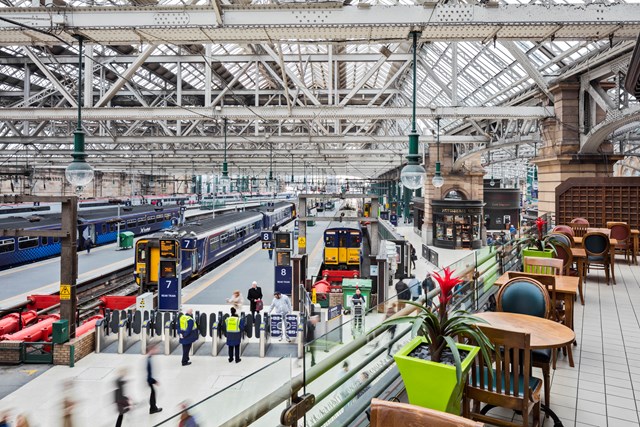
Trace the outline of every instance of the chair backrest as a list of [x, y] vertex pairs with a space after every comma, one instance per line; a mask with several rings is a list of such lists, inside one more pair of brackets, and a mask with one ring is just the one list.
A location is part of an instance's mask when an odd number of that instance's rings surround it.
[[[549, 317], [551, 306], [550, 294], [546, 286], [542, 285], [539, 281], [526, 277], [515, 277], [502, 286], [498, 292], [497, 297], [497, 310], [507, 312], [525, 314], [545, 318]], [[552, 285], [555, 287], [555, 280]]]
[[572, 237], [574, 236], [574, 232], [572, 227], [567, 225], [558, 225], [553, 228], [552, 232], [557, 233], [564, 233], [569, 235]]
[[549, 240], [554, 242], [555, 243], [559, 243], [557, 242], [564, 244], [569, 247], [574, 247], [575, 245], [573, 238], [573, 236], [567, 233], [561, 232], [553, 232], [548, 234], [548, 238]]
[[525, 256], [523, 261], [524, 267], [524, 271], [528, 273], [540, 274], [559, 275], [563, 275], [563, 262], [561, 259], [553, 258], [549, 258]]
[[609, 237], [603, 233], [597, 232], [592, 232], [584, 235], [583, 240], [583, 246], [588, 257], [591, 256], [600, 256], [605, 258], [608, 254], [609, 250]]
[[589, 228], [588, 224], [575, 223], [571, 223], [570, 226], [572, 228], [574, 237], [583, 237], [587, 232], [587, 228]]
[[620, 243], [624, 243], [628, 240], [631, 235], [631, 231], [630, 227], [627, 223], [621, 222], [610, 222], [606, 224], [610, 231], [610, 237], [616, 239]]
[[[480, 324], [478, 326], [498, 351], [492, 353], [495, 364], [495, 372], [493, 380], [488, 379], [488, 373], [492, 368], [492, 361], [486, 361], [481, 357], [476, 357], [471, 368], [469, 387], [476, 390], [525, 399], [529, 399], [528, 392], [531, 362], [530, 357], [530, 334], [523, 332], [509, 331]], [[473, 399], [473, 391], [467, 390], [467, 394]], [[521, 375], [525, 381], [518, 381]], [[521, 387], [526, 388], [521, 391]]]
[[416, 426], [445, 427], [481, 427], [485, 424], [455, 415], [413, 405], [404, 403], [386, 401], [375, 398], [371, 400], [371, 413], [370, 426], [375, 427], [393, 427]]
[[576, 217], [571, 220], [571, 224], [583, 224], [587, 225], [587, 228], [590, 224], [589, 222], [586, 218], [580, 217]]
[[564, 275], [568, 275], [571, 267], [573, 263], [573, 256], [570, 248], [565, 244], [561, 242], [556, 242], [555, 247], [556, 253], [555, 251], [554, 257], [563, 261], [563, 269]]

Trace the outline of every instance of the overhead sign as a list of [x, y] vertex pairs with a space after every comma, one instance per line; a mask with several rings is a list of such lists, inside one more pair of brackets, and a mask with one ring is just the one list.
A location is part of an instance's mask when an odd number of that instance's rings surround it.
[[176, 277], [167, 277], [163, 278], [159, 278], [158, 285], [158, 308], [162, 311], [179, 311], [181, 292], [179, 284], [179, 279]]
[[160, 243], [160, 257], [169, 258], [177, 258], [177, 241], [173, 240], [160, 240], [159, 245]]
[[60, 287], [60, 300], [70, 300], [71, 298], [71, 285], [61, 284]]
[[265, 250], [269, 250], [274, 248], [274, 244], [273, 241], [263, 241], [262, 244], [262, 249]]
[[292, 266], [275, 266], [275, 292], [279, 292], [283, 294], [290, 295], [292, 291]]
[[275, 245], [276, 249], [292, 250], [292, 237], [290, 232], [276, 232], [275, 235]]
[[304, 237], [298, 237], [298, 247], [301, 248], [306, 248], [306, 238]]
[[273, 241], [273, 233], [270, 231], [263, 231], [261, 234], [261, 241], [264, 242], [268, 242]]
[[181, 249], [186, 250], [194, 250], [196, 249], [196, 245], [197, 239], [195, 238], [185, 238], [181, 240]]

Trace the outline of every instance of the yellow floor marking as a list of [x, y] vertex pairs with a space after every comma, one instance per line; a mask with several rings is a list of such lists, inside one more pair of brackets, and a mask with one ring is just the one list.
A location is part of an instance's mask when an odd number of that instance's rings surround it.
[[38, 372], [38, 370], [36, 369], [32, 369], [30, 370], [21, 370], [19, 371], [25, 373], [29, 376], [30, 376]]

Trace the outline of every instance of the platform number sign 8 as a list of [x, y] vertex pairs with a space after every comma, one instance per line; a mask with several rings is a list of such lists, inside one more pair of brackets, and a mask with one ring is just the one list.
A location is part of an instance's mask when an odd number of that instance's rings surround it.
[[281, 268], [281, 276], [287, 276], [287, 270], [283, 268], [282, 270]]
[[268, 231], [264, 231], [266, 232], [262, 232], [262, 241], [265, 242], [269, 242], [273, 240], [273, 236], [272, 232]]

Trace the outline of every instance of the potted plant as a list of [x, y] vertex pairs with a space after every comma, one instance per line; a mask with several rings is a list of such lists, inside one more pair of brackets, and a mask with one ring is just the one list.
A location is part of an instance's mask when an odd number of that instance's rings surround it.
[[[485, 322], [460, 309], [449, 314], [447, 307], [453, 296], [453, 288], [463, 281], [454, 275], [452, 270], [448, 267], [443, 270], [443, 275], [432, 273], [433, 278], [438, 282], [440, 288], [439, 305], [436, 310], [414, 302], [406, 302], [419, 308], [418, 316], [406, 316], [386, 321], [383, 325], [404, 323], [408, 322], [413, 323], [412, 333], [415, 337], [395, 354], [394, 358], [404, 382], [410, 403], [425, 407], [459, 415], [463, 389], [472, 360], [480, 352], [484, 359], [489, 361], [489, 352], [494, 347], [476, 324]], [[471, 338], [478, 346], [465, 345], [454, 340], [460, 336]]]
[[537, 233], [533, 233], [518, 240], [518, 244], [520, 244], [522, 248], [522, 256], [531, 256], [552, 258], [555, 253], [554, 239], [553, 241], [549, 235], [544, 235], [544, 226], [547, 222], [541, 218], [537, 218], [535, 222]]

